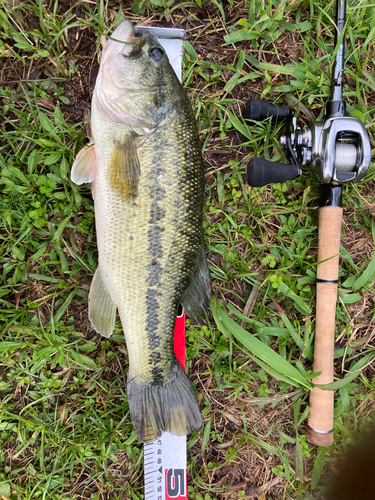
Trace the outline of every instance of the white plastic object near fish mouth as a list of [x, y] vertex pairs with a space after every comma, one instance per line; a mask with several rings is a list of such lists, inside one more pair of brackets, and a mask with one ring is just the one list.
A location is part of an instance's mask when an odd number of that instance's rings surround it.
[[148, 34], [156, 38], [165, 50], [170, 63], [176, 74], [180, 82], [182, 81], [182, 59], [183, 53], [182, 40], [185, 34], [185, 30], [184, 29], [142, 26], [135, 26], [135, 35], [136, 37]]

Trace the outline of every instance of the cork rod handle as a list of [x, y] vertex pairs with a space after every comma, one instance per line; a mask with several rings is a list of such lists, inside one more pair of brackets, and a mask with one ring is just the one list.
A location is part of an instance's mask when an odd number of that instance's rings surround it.
[[[317, 274], [316, 323], [313, 371], [322, 373], [312, 381], [316, 384], [330, 384], [333, 380], [335, 325], [340, 243], [342, 215], [342, 207], [331, 206], [319, 208], [319, 233]], [[320, 446], [330, 446], [333, 442], [333, 426], [334, 392], [322, 390], [315, 387], [310, 393], [310, 410], [307, 435], [310, 442]]]

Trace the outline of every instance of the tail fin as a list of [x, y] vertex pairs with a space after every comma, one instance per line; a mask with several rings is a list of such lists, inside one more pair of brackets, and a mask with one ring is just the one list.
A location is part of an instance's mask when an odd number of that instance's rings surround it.
[[163, 385], [153, 385], [144, 383], [134, 378], [128, 381], [127, 390], [131, 419], [135, 428], [137, 435], [141, 442], [150, 442], [155, 440], [165, 431], [178, 435], [183, 435], [199, 429], [203, 423], [193, 386], [177, 360], [169, 378]]

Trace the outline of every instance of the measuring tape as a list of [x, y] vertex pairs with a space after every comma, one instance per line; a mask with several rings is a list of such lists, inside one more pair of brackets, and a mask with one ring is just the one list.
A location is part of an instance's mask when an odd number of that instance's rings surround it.
[[[152, 442], [144, 445], [144, 472], [145, 500], [187, 500], [187, 471], [186, 448], [186, 435], [179, 436], [164, 432], [159, 438]], [[186, 370], [185, 337], [185, 312], [181, 305], [178, 314], [176, 318], [174, 336], [174, 347], [176, 356], [182, 367]]]
[[187, 476], [186, 449], [186, 436], [178, 436], [165, 432], [158, 439], [151, 443], [144, 445], [144, 463], [145, 485], [145, 500], [167, 500], [174, 499], [187, 500]]

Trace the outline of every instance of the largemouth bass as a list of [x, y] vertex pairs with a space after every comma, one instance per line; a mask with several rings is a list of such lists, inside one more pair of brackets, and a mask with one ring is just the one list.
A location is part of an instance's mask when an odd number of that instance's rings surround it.
[[80, 151], [73, 165], [71, 176], [74, 183], [92, 182], [99, 261], [91, 286], [89, 297], [89, 318], [96, 331], [109, 338], [112, 333], [118, 309], [126, 340], [129, 359], [127, 392], [131, 418], [141, 442], [153, 441], [165, 430], [181, 436], [201, 427], [201, 416], [193, 386], [175, 358], [173, 342], [174, 323], [178, 306], [181, 302], [193, 320], [203, 317], [209, 302], [211, 286], [203, 244], [202, 219], [204, 176], [199, 140], [195, 120], [188, 98], [170, 65], [164, 50], [154, 38], [148, 35], [138, 39], [134, 38], [134, 26], [128, 21], [123, 21], [107, 42], [104, 38], [100, 67], [92, 99], [91, 121], [92, 141]]

